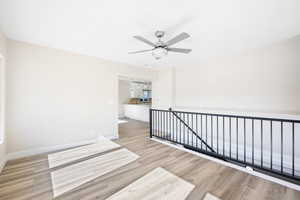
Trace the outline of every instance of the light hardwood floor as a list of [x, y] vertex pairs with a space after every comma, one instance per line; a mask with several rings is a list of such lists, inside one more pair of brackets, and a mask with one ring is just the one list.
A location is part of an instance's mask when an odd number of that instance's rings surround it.
[[134, 200], [165, 200], [184, 199], [188, 196], [195, 186], [178, 177], [174, 175], [162, 168], [157, 168], [152, 171], [131, 184], [124, 188], [120, 191], [114, 194], [106, 200], [123, 200], [127, 199]]
[[[114, 141], [140, 156], [138, 160], [84, 184], [79, 187], [56, 198], [64, 200], [93, 199], [105, 199], [118, 192], [156, 168], [161, 167], [173, 174], [196, 186], [186, 199], [191, 200], [202, 200], [207, 191], [223, 200], [300, 200], [300, 192], [285, 187], [219, 164], [213, 162], [186, 152], [170, 147], [148, 139], [148, 128], [146, 123], [139, 122], [130, 120], [129, 123], [120, 124], [120, 139]], [[40, 155], [8, 162], [0, 176], [0, 199], [29, 199], [44, 200], [53, 199], [52, 183], [50, 174], [53, 170], [49, 169], [47, 155]]]
[[139, 156], [123, 148], [123, 149], [118, 150], [93, 158], [74, 164], [52, 172], [51, 173], [54, 197], [58, 196], [74, 189], [88, 182], [97, 178], [98, 177], [113, 171], [134, 161], [138, 159]]
[[86, 145], [85, 145], [81, 147], [69, 149], [69, 150], [59, 152], [51, 154], [48, 155], [49, 167], [52, 168], [67, 164], [68, 163], [97, 154], [102, 153], [119, 147], [121, 146], [103, 137], [103, 139], [99, 140], [100, 141], [94, 144]]

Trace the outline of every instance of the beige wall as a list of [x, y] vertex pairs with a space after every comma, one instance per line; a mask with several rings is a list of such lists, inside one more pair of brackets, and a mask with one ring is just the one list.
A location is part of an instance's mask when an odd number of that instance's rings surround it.
[[83, 56], [49, 48], [42, 47], [21, 42], [9, 40], [8, 43], [9, 66], [8, 75], [8, 92], [7, 115], [8, 119], [7, 130], [9, 136], [8, 145], [8, 152], [10, 153], [26, 151], [31, 153], [44, 150], [48, 147], [77, 143], [96, 139], [100, 134], [112, 138], [117, 137], [118, 97], [118, 75], [128, 76], [142, 79], [151, 80], [154, 73], [149, 70], [101, 60], [93, 57]]
[[196, 67], [189, 67], [187, 66], [176, 68], [174, 82], [176, 82], [175, 89], [175, 105], [179, 108], [207, 108], [216, 110], [221, 109], [236, 111], [245, 111], [275, 113], [300, 114], [300, 37], [296, 37], [289, 40], [284, 41], [265, 48], [251, 50], [240, 55], [224, 58], [219, 58], [200, 65]]
[[6, 141], [5, 122], [5, 112], [4, 108], [5, 102], [5, 63], [4, 59], [6, 58], [6, 39], [4, 35], [0, 32], [0, 173], [1, 171], [3, 166], [4, 166], [6, 158]]

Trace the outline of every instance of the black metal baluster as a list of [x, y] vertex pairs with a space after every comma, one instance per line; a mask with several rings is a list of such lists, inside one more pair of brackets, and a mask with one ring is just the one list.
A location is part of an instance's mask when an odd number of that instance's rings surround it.
[[[182, 123], [183, 127], [184, 141], [182, 141], [186, 144], [187, 143], [186, 132], [185, 127]], [[186, 116], [184, 112], [183, 115], [183, 121], [186, 122], [186, 118], [185, 120]]]
[[[178, 118], [175, 118], [176, 126], [176, 132], [178, 132], [179, 138], [178, 137], [179, 140], [180, 145], [181, 143], [181, 138], [180, 125], [178, 122]], [[179, 112], [178, 115], [180, 116]]]
[[166, 111], [166, 134], [170, 139], [172, 142], [172, 135], [169, 134], [169, 122], [168, 115], [168, 111]]
[[172, 116], [172, 132], [174, 135], [176, 143], [177, 141], [178, 143], [178, 138], [177, 131], [175, 131], [174, 119], [174, 115], [172, 115], [171, 114], [173, 113], [170, 112], [171, 117]]
[[163, 125], [163, 137], [168, 140], [170, 139], [166, 137], [165, 127], [166, 123], [165, 118], [165, 111], [163, 111], [163, 119], [162, 117]]
[[[192, 128], [194, 131], [194, 116], [195, 115], [191, 114], [192, 120]], [[194, 148], [194, 134], [192, 134], [192, 145]]]
[[178, 120], [173, 114], [175, 126], [176, 136], [177, 134], [177, 140], [180, 144], [180, 134], [178, 128]]
[[[181, 127], [182, 135], [182, 142], [186, 143], [184, 142], [186, 142], [185, 139], [184, 127], [182, 123], [180, 122], [179, 122]], [[182, 118], [184, 121], [184, 113], [181, 113]]]
[[211, 115], [211, 146], [213, 149], [213, 115]]
[[[203, 139], [203, 118], [201, 113], [201, 139]], [[201, 149], [202, 151], [202, 146], [203, 142], [201, 140]]]
[[[190, 138], [189, 135], [190, 137], [190, 132], [188, 128], [187, 130], [187, 142], [190, 146], [190, 141], [189, 143]], [[189, 120], [190, 116], [191, 115], [187, 114], [187, 123], [189, 127], [190, 125], [190, 118]]]
[[223, 115], [223, 125], [222, 123], [223, 129], [223, 157], [225, 157], [225, 119]]
[[[180, 127], [179, 125], [180, 129], [180, 136], [181, 140], [180, 138], [182, 144], [183, 142], [183, 136], [184, 136], [182, 132], [182, 125], [183, 124], [179, 123]], [[182, 118], [182, 113], [180, 113], [180, 117]]]
[[158, 136], [158, 120], [157, 113], [159, 112], [155, 111], [154, 113], [155, 117], [155, 134], [153, 135]]
[[238, 137], [239, 139], [238, 134], [238, 118], [236, 118], [236, 143], [237, 147], [236, 145], [237, 160], [238, 160]]
[[160, 120], [161, 111], [157, 111], [157, 116], [158, 122], [157, 126], [158, 130], [158, 135], [160, 138], [161, 134], [161, 128], [160, 130], [161, 124], [161, 118]]
[[252, 118], [252, 165], [254, 165], [254, 121]]
[[292, 176], [295, 176], [295, 133], [294, 135], [295, 129], [295, 125], [296, 124], [292, 123]]
[[153, 113], [151, 113], [153, 119], [152, 122], [152, 127], [150, 128], [154, 129], [152, 131], [152, 138], [155, 134], [155, 127], [156, 123], [155, 118], [155, 111], [153, 110], [149, 110]]
[[244, 118], [244, 163], [246, 163], [246, 118]]
[[176, 137], [177, 139], [176, 134], [176, 133], [174, 129], [174, 119], [172, 114], [170, 113], [172, 112], [169, 112], [170, 122], [170, 132], [173, 136], [174, 134], [174, 141], [176, 141]]
[[173, 141], [175, 141], [175, 134], [172, 130], [172, 118], [171, 113], [172, 112], [168, 111], [169, 126], [169, 132], [172, 136], [173, 137]]
[[164, 138], [164, 113], [162, 110], [161, 115], [161, 130], [162, 138]]
[[168, 129], [169, 125], [168, 120], [168, 113], [166, 110], [165, 114], [166, 126], [166, 136], [170, 139], [168, 140], [172, 140], [172, 136], [168, 134]]
[[166, 119], [165, 121], [166, 117], [165, 114], [167, 113], [163, 112], [163, 132], [164, 138], [168, 139], [169, 140], [167, 137], [166, 132]]
[[229, 152], [230, 152], [229, 155], [231, 159], [231, 117], [229, 117], [229, 141], [230, 139], [229, 144], [229, 149], [230, 147]]
[[270, 167], [272, 171], [273, 167], [273, 123], [271, 119], [270, 124], [270, 141], [271, 139], [270, 149], [271, 153], [270, 158]]
[[[175, 118], [177, 119], [177, 124], [180, 126], [178, 126], [179, 130], [180, 138], [180, 143], [182, 144], [183, 141], [182, 130], [181, 124], [179, 120], [178, 119], [179, 118]], [[179, 114], [182, 119], [182, 116], [180, 112]]]
[[152, 127], [153, 131], [152, 129], [152, 136], [155, 136], [155, 127], [156, 123], [155, 118], [155, 111], [153, 110], [151, 110], [152, 114], [152, 119], [153, 117], [152, 124], [153, 124]]
[[[180, 131], [181, 138], [180, 136], [181, 140], [180, 138], [181, 142], [182, 144], [183, 142], [183, 138], [184, 140], [183, 136], [184, 138], [183, 132], [182, 128], [183, 130], [182, 124], [178, 119], [179, 123], [179, 127]], [[183, 117], [182, 113], [179, 113], [181, 119], [182, 117], [183, 119]]]
[[219, 124], [218, 120], [219, 122], [219, 118], [218, 115], [216, 121], [217, 119], [217, 154], [219, 154]]
[[[182, 136], [182, 143], [185, 143], [185, 138], [184, 127], [182, 123], [180, 121], [181, 126]], [[182, 117], [183, 119], [184, 117], [184, 113], [181, 113]]]
[[281, 173], [283, 173], [283, 123], [281, 120]]
[[168, 138], [167, 131], [167, 122], [166, 118], [167, 120], [166, 114], [167, 114], [164, 110], [164, 120], [163, 118], [164, 122], [164, 138], [169, 139], [167, 140], [171, 140]]
[[171, 140], [169, 139], [171, 138], [167, 137], [166, 128], [167, 123], [166, 120], [166, 113], [167, 112], [163, 111], [163, 119], [162, 117], [163, 125], [163, 138], [167, 139], [165, 140]]
[[169, 129], [170, 124], [169, 123], [169, 113], [167, 110], [166, 115], [166, 132], [172, 142], [172, 134], [170, 134]]
[[158, 112], [160, 113], [159, 118], [159, 127], [160, 125], [159, 130], [160, 137], [164, 136], [162, 134], [162, 119], [161, 121], [162, 117], [162, 111]]
[[263, 120], [261, 120], [261, 167], [263, 167]]
[[[198, 114], [196, 114], [196, 128], [197, 132], [196, 130], [197, 134], [199, 134], [198, 125]], [[198, 150], [198, 140], [196, 137], [196, 146]]]
[[163, 113], [164, 112], [160, 111], [160, 127], [161, 125], [160, 129], [160, 133], [162, 138], [163, 138]]
[[[206, 127], [205, 125], [206, 129], [206, 142], [205, 140], [206, 144], [207, 144], [207, 131], [208, 133], [207, 128], [207, 114], [206, 116], [206, 123], [205, 121]], [[207, 145], [206, 146], [206, 152], [207, 150]]]
[[170, 133], [170, 122], [169, 111], [166, 112], [167, 127], [167, 132], [171, 141], [173, 141], [173, 137], [174, 137], [172, 133], [171, 131]]
[[159, 138], [159, 111], [156, 111], [156, 134]]
[[162, 110], [161, 113], [161, 137], [164, 138], [164, 131], [163, 133], [164, 129], [164, 119], [163, 121], [164, 117], [164, 114]]
[[172, 137], [173, 137], [173, 141], [175, 141], [175, 135], [173, 131], [172, 130], [172, 122], [171, 113], [172, 112], [168, 111], [169, 126], [169, 130], [168, 130]]
[[155, 118], [154, 113], [155, 113], [152, 109], [150, 110], [151, 114], [151, 120], [152, 118], [151, 125], [152, 123], [151, 128], [151, 138], [154, 137], [152, 136], [156, 134], [154, 133], [155, 129]]

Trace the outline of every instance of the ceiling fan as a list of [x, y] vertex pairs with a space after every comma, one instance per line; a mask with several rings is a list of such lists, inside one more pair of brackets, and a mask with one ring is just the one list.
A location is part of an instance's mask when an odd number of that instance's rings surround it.
[[164, 42], [160, 39], [165, 35], [165, 32], [163, 31], [157, 31], [156, 30], [155, 35], [158, 39], [158, 41], [159, 42], [153, 43], [150, 41], [141, 36], [134, 36], [134, 38], [147, 44], [153, 47], [152, 49], [144, 50], [139, 51], [129, 52], [129, 54], [133, 54], [147, 52], [152, 51], [152, 55], [153, 55], [155, 59], [159, 59], [168, 54], [168, 52], [186, 53], [184, 54], [186, 54], [191, 52], [192, 50], [191, 49], [175, 48], [169, 47], [181, 41], [190, 37], [190, 35], [184, 32], [178, 35], [172, 39], [166, 42]]

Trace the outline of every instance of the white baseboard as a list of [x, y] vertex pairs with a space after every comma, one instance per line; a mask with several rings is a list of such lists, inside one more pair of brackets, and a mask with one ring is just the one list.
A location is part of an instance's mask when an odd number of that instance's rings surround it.
[[170, 142], [163, 141], [155, 138], [151, 138], [151, 140], [170, 146], [174, 148], [180, 149], [180, 150], [188, 152], [200, 157], [207, 159], [232, 168], [239, 170], [244, 172], [261, 178], [278, 184], [282, 185], [295, 190], [300, 191], [300, 185], [299, 185], [277, 178], [258, 172], [249, 170], [247, 168], [241, 167], [237, 165], [217, 159], [207, 155], [183, 148], [182, 146], [169, 143]]
[[25, 157], [41, 154], [42, 154], [54, 151], [61, 150], [74, 147], [89, 144], [94, 143], [98, 140], [86, 140], [88, 141], [77, 142], [69, 144], [58, 145], [45, 147], [38, 148], [22, 151], [10, 153], [8, 153], [7, 158], [7, 160], [12, 160]]
[[1, 173], [7, 161], [7, 157], [5, 155], [5, 157], [1, 159], [3, 160], [0, 160], [0, 173]]
[[[59, 145], [44, 147], [38, 148], [22, 151], [10, 153], [7, 156], [6, 160], [12, 160], [36, 155], [41, 154], [47, 153], [51, 152], [65, 149], [83, 145], [91, 144], [97, 142], [101, 137], [98, 138], [98, 139], [72, 143], [68, 144]], [[118, 138], [117, 134], [116, 136], [105, 136], [106, 138], [111, 140], [114, 139], [118, 139]]]
[[111, 140], [118, 139], [119, 138], [118, 133], [117, 135], [103, 136], [102, 135], [98, 136], [98, 140], [102, 140], [100, 139], [105, 138]]
[[105, 137], [110, 140], [119, 139], [119, 136], [111, 136], [109, 137]]

